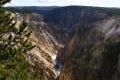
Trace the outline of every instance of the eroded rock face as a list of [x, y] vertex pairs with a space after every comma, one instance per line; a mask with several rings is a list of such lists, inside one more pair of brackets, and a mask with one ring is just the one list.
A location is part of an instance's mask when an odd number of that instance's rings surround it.
[[43, 79], [46, 80], [54, 80], [59, 72], [57, 72], [54, 68], [55, 61], [56, 55], [58, 51], [59, 47], [60, 48], [64, 46], [58, 42], [55, 37], [53, 31], [52, 33], [52, 28], [51, 28], [43, 21], [43, 17], [41, 15], [34, 13], [25, 13], [23, 14], [17, 13], [17, 19], [16, 17], [18, 24], [19, 25], [23, 20], [25, 21], [29, 24], [28, 25], [32, 31], [31, 41], [32, 41], [35, 46], [36, 44], [36, 47], [28, 53], [28, 56], [30, 60], [32, 65], [43, 71]]
[[109, 19], [99, 23], [96, 23], [88, 33], [87, 35], [81, 36], [80, 30], [78, 30], [72, 39], [65, 48], [63, 52], [59, 53], [60, 56], [57, 57], [58, 62], [60, 62], [64, 65], [64, 69], [60, 71], [62, 72], [61, 73], [57, 80], [119, 80], [120, 78], [119, 66], [120, 46], [120, 18], [112, 18], [114, 17], [110, 18]]

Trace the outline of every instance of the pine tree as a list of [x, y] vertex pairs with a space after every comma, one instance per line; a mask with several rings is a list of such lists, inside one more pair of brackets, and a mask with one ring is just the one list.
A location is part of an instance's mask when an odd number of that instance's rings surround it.
[[28, 27], [26, 23], [23, 20], [23, 22], [20, 26], [16, 25], [15, 17], [12, 12], [11, 14], [10, 12], [5, 10], [3, 7], [5, 3], [10, 2], [10, 0], [0, 0], [0, 80], [7, 80], [5, 79], [12, 80], [32, 80], [34, 73], [30, 72], [30, 67], [28, 67], [29, 65], [25, 56], [26, 56], [26, 53], [34, 47], [32, 44], [32, 42], [30, 40], [31, 31]]

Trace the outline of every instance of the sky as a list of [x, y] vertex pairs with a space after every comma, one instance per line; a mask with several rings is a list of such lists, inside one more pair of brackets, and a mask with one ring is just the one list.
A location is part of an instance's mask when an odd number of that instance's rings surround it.
[[5, 6], [63, 6], [74, 5], [87, 6], [91, 6], [106, 7], [116, 7], [120, 8], [120, 0], [13, 0], [8, 4]]

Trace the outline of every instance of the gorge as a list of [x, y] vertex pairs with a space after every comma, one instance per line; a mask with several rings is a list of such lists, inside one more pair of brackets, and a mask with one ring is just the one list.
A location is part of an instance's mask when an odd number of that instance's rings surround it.
[[116, 8], [107, 8], [80, 6], [69, 6], [63, 7], [53, 6], [51, 7], [13, 7], [9, 8], [11, 11], [15, 11], [17, 16], [15, 20], [19, 23], [18, 24], [23, 21], [26, 21], [28, 25], [31, 29], [32, 31], [32, 35], [31, 39], [32, 41], [36, 46], [35, 48], [31, 50], [28, 54], [31, 64], [43, 71], [43, 80], [119, 80], [120, 78], [120, 9]]

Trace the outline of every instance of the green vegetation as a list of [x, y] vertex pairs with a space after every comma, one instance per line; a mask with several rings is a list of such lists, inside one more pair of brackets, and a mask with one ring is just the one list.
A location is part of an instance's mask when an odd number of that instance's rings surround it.
[[0, 0], [0, 80], [41, 80], [41, 72], [37, 69], [32, 66], [28, 63], [28, 59], [26, 58], [27, 52], [31, 50], [34, 46], [33, 46], [31, 41], [30, 40], [31, 31], [25, 22], [23, 22], [20, 26], [16, 25], [15, 16], [16, 15], [12, 15], [14, 14], [7, 11], [3, 8], [3, 5], [8, 2], [10, 2], [10, 0]]

